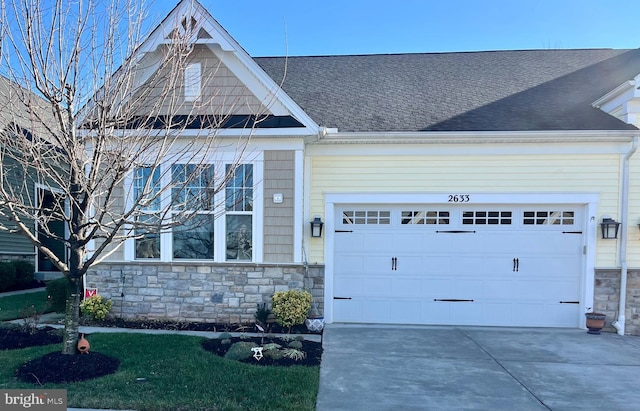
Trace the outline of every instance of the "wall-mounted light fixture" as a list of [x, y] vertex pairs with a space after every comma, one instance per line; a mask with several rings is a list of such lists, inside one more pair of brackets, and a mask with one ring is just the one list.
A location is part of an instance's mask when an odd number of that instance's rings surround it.
[[322, 235], [323, 226], [324, 224], [319, 216], [315, 216], [313, 220], [313, 221], [310, 222], [311, 228], [311, 237], [321, 237]]
[[616, 239], [618, 235], [619, 228], [621, 223], [616, 221], [608, 216], [603, 216], [601, 224], [602, 238], [605, 239]]

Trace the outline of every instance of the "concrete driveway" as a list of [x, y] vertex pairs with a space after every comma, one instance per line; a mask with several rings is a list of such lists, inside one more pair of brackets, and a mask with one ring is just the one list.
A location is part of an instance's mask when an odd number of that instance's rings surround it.
[[590, 335], [583, 330], [565, 329], [404, 326], [327, 324], [324, 333], [324, 350], [320, 374], [320, 384], [317, 411], [352, 410], [555, 410], [640, 410], [640, 337], [624, 337], [609, 333]]

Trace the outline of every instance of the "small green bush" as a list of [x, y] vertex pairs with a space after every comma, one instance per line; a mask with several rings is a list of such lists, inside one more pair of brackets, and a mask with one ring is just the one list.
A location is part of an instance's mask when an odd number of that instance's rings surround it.
[[66, 310], [66, 302], [68, 290], [68, 282], [66, 278], [60, 278], [55, 280], [49, 281], [46, 286], [47, 297], [51, 305], [52, 310], [58, 313], [64, 313]]
[[264, 351], [264, 356], [268, 358], [271, 358], [275, 360], [279, 360], [283, 358], [284, 358], [284, 354], [282, 350], [276, 349], [272, 349], [274, 350], [268, 350]]
[[16, 269], [14, 264], [10, 262], [0, 262], [0, 291], [6, 290], [15, 284], [16, 274]]
[[12, 262], [15, 268], [15, 282], [17, 286], [21, 287], [25, 287], [30, 285], [34, 281], [35, 275], [35, 266], [28, 261], [22, 260], [16, 260]]
[[101, 320], [105, 319], [107, 315], [110, 311], [112, 307], [112, 301], [104, 299], [101, 295], [96, 295], [84, 299], [80, 304], [80, 308], [83, 315], [90, 317], [95, 320]]
[[225, 358], [238, 361], [242, 360], [247, 359], [253, 356], [253, 351], [250, 349], [255, 348], [256, 344], [249, 342], [237, 342], [231, 346], [225, 355]]
[[275, 293], [272, 297], [272, 310], [279, 325], [290, 327], [294, 325], [303, 324], [311, 307], [312, 297], [309, 292], [300, 290], [289, 290]]
[[273, 350], [277, 350], [281, 348], [282, 347], [280, 344], [274, 343], [268, 343], [263, 346], [263, 347], [265, 351]]
[[288, 345], [288, 347], [296, 349], [302, 349], [303, 345], [301, 341], [295, 340], [293, 341], [291, 341]]
[[282, 351], [284, 357], [290, 358], [296, 361], [300, 361], [306, 357], [306, 353], [297, 349], [291, 348], [287, 348]]
[[231, 339], [232, 337], [233, 336], [229, 333], [227, 332], [223, 332], [219, 334], [218, 339]]

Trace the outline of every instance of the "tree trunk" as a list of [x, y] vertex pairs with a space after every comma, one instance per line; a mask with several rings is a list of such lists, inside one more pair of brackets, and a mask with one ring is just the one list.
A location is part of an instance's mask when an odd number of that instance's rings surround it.
[[64, 339], [63, 354], [74, 355], [77, 353], [77, 345], [79, 338], [79, 309], [83, 290], [81, 278], [76, 278], [68, 277], [68, 290], [66, 304]]

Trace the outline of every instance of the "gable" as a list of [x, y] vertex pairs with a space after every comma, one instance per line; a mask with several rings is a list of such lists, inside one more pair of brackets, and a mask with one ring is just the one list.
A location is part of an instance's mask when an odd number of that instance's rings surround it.
[[121, 128], [146, 127], [164, 127], [168, 124], [193, 128], [203, 126], [214, 128], [299, 128], [298, 134], [316, 134], [318, 128], [314, 121], [287, 95], [280, 88], [277, 82], [265, 73], [198, 2], [184, 0], [179, 3], [127, 61], [134, 73], [134, 92], [128, 94], [118, 103], [126, 112], [135, 116], [125, 124], [120, 124]]

